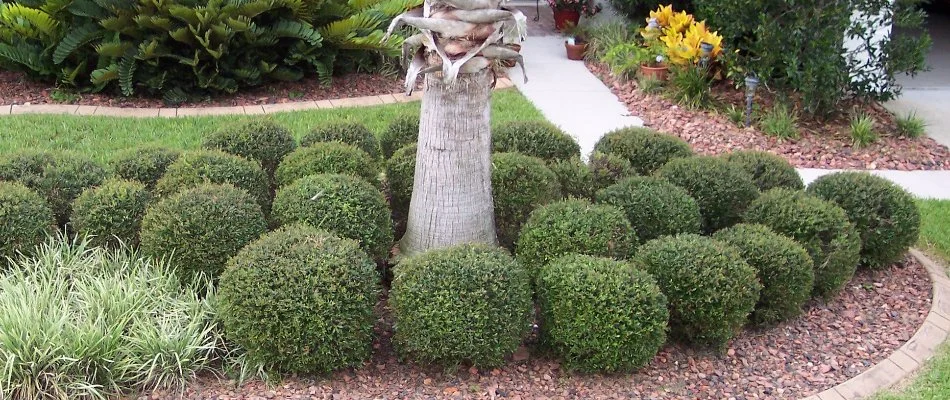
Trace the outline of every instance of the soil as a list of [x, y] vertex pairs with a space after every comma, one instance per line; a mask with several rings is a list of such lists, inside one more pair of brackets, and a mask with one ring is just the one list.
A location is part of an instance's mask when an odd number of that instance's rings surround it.
[[[293, 82], [280, 82], [241, 91], [230, 95], [224, 94], [195, 99], [175, 106], [182, 107], [199, 107], [257, 105], [333, 99], [399, 93], [403, 91], [402, 80], [400, 76], [386, 76], [375, 74], [354, 73], [334, 77], [330, 86], [324, 86], [314, 76]], [[0, 105], [21, 104], [75, 104], [133, 108], [162, 107], [167, 106], [161, 98], [147, 97], [127, 97], [117, 96], [110, 93], [82, 93], [56, 88], [47, 83], [30, 80], [24, 73], [0, 70]]]
[[746, 329], [721, 353], [698, 350], [675, 344], [666, 345], [648, 366], [635, 373], [614, 375], [580, 374], [567, 371], [552, 357], [532, 351], [534, 344], [530, 339], [503, 368], [482, 370], [464, 366], [454, 371], [399, 362], [390, 344], [391, 324], [385, 305], [380, 302], [374, 356], [360, 368], [341, 371], [325, 377], [290, 376], [272, 387], [258, 380], [242, 384], [210, 376], [201, 377], [182, 392], [154, 392], [141, 395], [141, 399], [185, 398], [190, 399], [578, 399], [763, 399], [795, 399], [818, 393], [845, 381], [884, 359], [911, 337], [927, 315], [931, 301], [931, 284], [923, 267], [912, 258], [908, 258], [884, 271], [860, 271], [838, 297], [827, 303], [816, 301], [809, 304], [801, 317], [775, 327]]
[[[888, 133], [895, 131], [894, 117], [880, 105], [844, 104], [841, 109], [857, 108], [875, 118], [877, 130], [883, 133], [877, 142], [865, 147], [853, 146], [849, 133], [850, 120], [847, 115], [842, 114], [825, 121], [800, 119], [799, 123], [800, 137], [796, 139], [781, 139], [764, 134], [753, 127], [749, 128], [739, 127], [723, 114], [712, 110], [694, 110], [681, 107], [659, 95], [648, 94], [640, 90], [635, 81], [621, 81], [612, 76], [604, 65], [588, 63], [588, 68], [603, 81], [626, 104], [632, 115], [640, 116], [648, 127], [677, 136], [689, 142], [697, 153], [712, 155], [743, 149], [763, 150], [783, 156], [795, 166], [805, 168], [839, 169], [941, 170], [950, 169], [950, 149], [927, 137], [908, 138]], [[717, 104], [744, 107], [744, 94], [724, 81], [712, 88]], [[763, 89], [757, 92], [756, 103], [766, 109], [771, 103], [770, 94]]]

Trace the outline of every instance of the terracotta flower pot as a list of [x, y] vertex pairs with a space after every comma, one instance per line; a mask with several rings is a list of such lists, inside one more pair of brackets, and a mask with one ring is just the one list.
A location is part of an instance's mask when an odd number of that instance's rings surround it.
[[573, 10], [554, 10], [553, 13], [555, 22], [555, 26], [556, 30], [561, 31], [568, 27], [572, 25], [576, 27], [579, 22], [580, 18], [580, 12]]
[[656, 67], [652, 67], [645, 65], [641, 65], [640, 69], [641, 75], [645, 78], [652, 78], [661, 81], [666, 81], [668, 76], [668, 66], [664, 65]]
[[[516, 60], [511, 59], [513, 60], [504, 60], [502, 63], [505, 67], [510, 68], [512, 68], [516, 66]], [[513, 43], [511, 44], [504, 45], [507, 47], [515, 51], [520, 53], [521, 47], [521, 46], [522, 45]]]
[[571, 44], [565, 41], [565, 46], [567, 54], [567, 58], [571, 60], [583, 60], [587, 47], [587, 43]]

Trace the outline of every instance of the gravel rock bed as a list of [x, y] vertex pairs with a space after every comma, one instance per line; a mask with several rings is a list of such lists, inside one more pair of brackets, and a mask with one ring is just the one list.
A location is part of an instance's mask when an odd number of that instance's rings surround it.
[[[881, 135], [878, 142], [863, 148], [853, 147], [849, 133], [849, 120], [843, 116], [824, 122], [803, 122], [800, 127], [801, 135], [798, 139], [782, 140], [768, 136], [754, 129], [739, 128], [720, 113], [704, 110], [691, 110], [680, 107], [660, 96], [647, 94], [637, 89], [637, 85], [634, 81], [622, 82], [612, 77], [605, 66], [588, 62], [587, 67], [596, 75], [624, 102], [631, 113], [644, 119], [646, 125], [656, 130], [677, 136], [689, 142], [697, 153], [714, 155], [740, 149], [752, 149], [768, 151], [782, 156], [798, 167], [830, 169], [950, 170], [950, 151], [929, 137], [907, 138]], [[714, 91], [726, 103], [741, 103], [743, 94], [730, 88]], [[880, 105], [874, 105], [864, 111], [891, 125], [891, 117]], [[759, 93], [756, 102], [768, 101]]]
[[[673, 344], [665, 347], [647, 367], [633, 374], [589, 375], [566, 372], [553, 358], [522, 348], [505, 367], [488, 370], [461, 367], [456, 373], [399, 362], [389, 345], [390, 329], [385, 317], [380, 319], [374, 357], [361, 368], [338, 372], [322, 378], [292, 376], [271, 387], [256, 380], [239, 387], [233, 382], [209, 376], [201, 377], [184, 391], [184, 398], [194, 399], [592, 399], [795, 399], [815, 394], [845, 381], [884, 359], [911, 337], [927, 315], [931, 301], [931, 285], [925, 269], [913, 258], [909, 258], [881, 272], [861, 271], [839, 296], [828, 303], [812, 302], [801, 317], [782, 325], [765, 329], [746, 329], [724, 352], [698, 351]], [[181, 392], [156, 392], [141, 395], [141, 399], [178, 397]], [[381, 304], [379, 312], [387, 315]]]

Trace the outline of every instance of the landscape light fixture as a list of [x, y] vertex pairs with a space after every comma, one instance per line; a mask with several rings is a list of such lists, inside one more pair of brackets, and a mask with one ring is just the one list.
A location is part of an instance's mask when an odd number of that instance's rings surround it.
[[754, 74], [746, 75], [745, 81], [746, 91], [746, 115], [745, 126], [750, 128], [753, 106], [753, 101], [756, 89], [760, 82], [758, 78]]

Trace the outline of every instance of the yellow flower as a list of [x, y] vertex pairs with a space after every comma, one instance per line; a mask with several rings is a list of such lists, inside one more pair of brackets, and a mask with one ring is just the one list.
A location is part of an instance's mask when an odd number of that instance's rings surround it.
[[647, 24], [652, 19], [656, 19], [660, 27], [663, 28], [668, 27], [672, 18], [673, 18], [674, 12], [671, 4], [663, 7], [662, 5], [655, 11], [651, 11], [650, 16], [647, 20]]
[[701, 21], [692, 25], [689, 29], [684, 40], [688, 46], [700, 49], [703, 42], [713, 45], [713, 49], [709, 56], [713, 59], [716, 58], [722, 51], [721, 45], [722, 41], [722, 37], [716, 32], [710, 32], [706, 26], [705, 21]]
[[683, 35], [670, 28], [665, 29], [665, 36], [661, 39], [667, 48], [667, 57], [672, 64], [681, 65], [686, 65], [699, 57], [699, 49], [692, 47], [687, 44]]
[[670, 20], [668, 26], [675, 31], [681, 33], [686, 32], [686, 31], [694, 21], [693, 16], [689, 14], [684, 11], [674, 14]]

